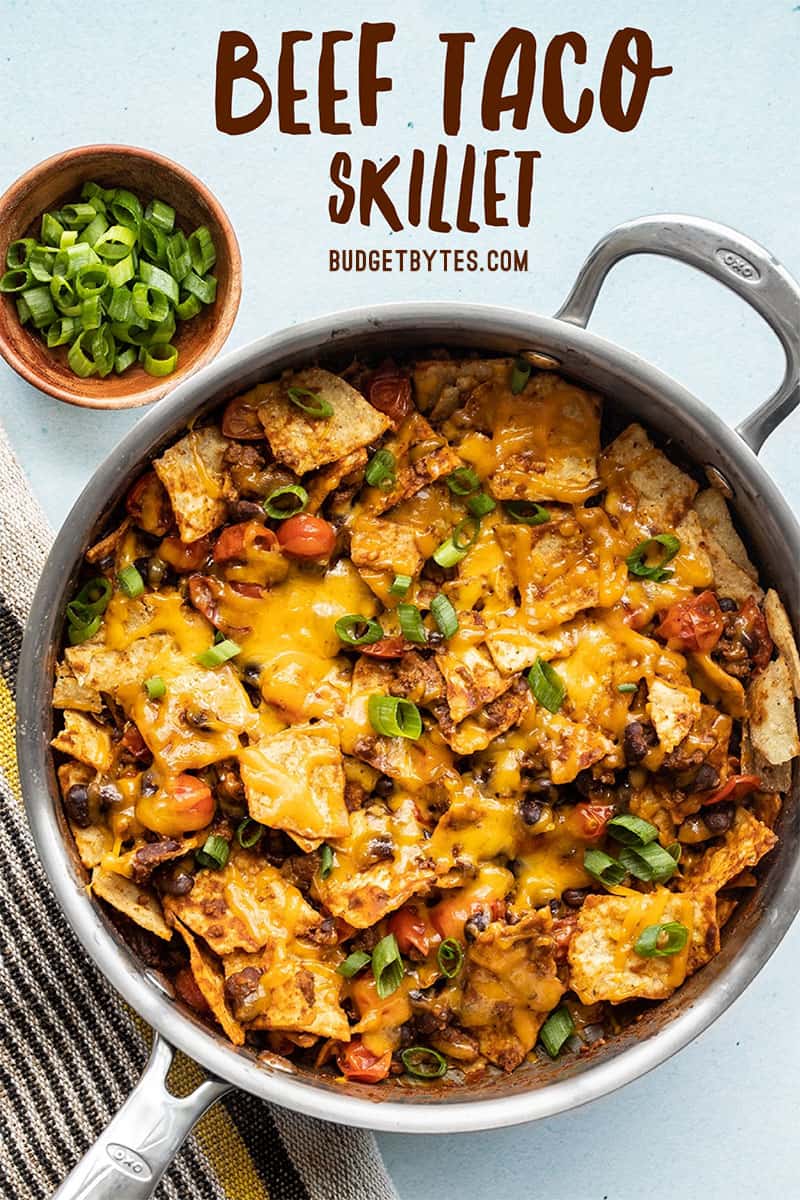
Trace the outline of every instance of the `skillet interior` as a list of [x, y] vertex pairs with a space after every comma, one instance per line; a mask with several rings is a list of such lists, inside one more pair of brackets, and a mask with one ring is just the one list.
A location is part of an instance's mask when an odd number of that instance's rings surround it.
[[117, 988], [164, 1036], [218, 1074], [270, 1100], [331, 1120], [408, 1132], [452, 1131], [512, 1124], [571, 1108], [629, 1081], [668, 1057], [708, 1025], [739, 994], [771, 954], [800, 905], [800, 866], [794, 853], [800, 822], [797, 771], [791, 801], [785, 807], [778, 830], [781, 841], [753, 894], [741, 904], [726, 927], [722, 952], [667, 1000], [648, 1010], [636, 1024], [605, 1045], [555, 1065], [537, 1060], [522, 1066], [510, 1077], [493, 1077], [469, 1088], [379, 1087], [339, 1083], [302, 1073], [279, 1059], [271, 1069], [217, 1036], [164, 994], [159, 982], [139, 964], [83, 890], [83, 876], [62, 818], [48, 742], [51, 735], [50, 684], [64, 605], [83, 554], [144, 461], [175, 436], [191, 415], [198, 415], [290, 365], [342, 365], [355, 351], [372, 355], [438, 346], [497, 352], [535, 349], [558, 358], [563, 374], [602, 393], [606, 405], [639, 420], [665, 440], [702, 475], [707, 463], [723, 472], [732, 485], [739, 528], [747, 536], [764, 581], [777, 586], [798, 628], [800, 530], [777, 489], [737, 435], [670, 379], [609, 342], [556, 320], [474, 306], [392, 306], [325, 319], [260, 341], [202, 371], [143, 419], [99, 470], [68, 518], [43, 576], [26, 639], [20, 673], [20, 762], [26, 801], [37, 844], [57, 894], [86, 947]]

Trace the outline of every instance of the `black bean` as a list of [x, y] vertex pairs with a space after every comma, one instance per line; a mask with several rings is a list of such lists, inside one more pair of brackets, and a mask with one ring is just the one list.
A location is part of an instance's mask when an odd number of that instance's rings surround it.
[[704, 810], [703, 819], [708, 830], [715, 836], [723, 834], [729, 830], [733, 822], [735, 809], [733, 804], [722, 803]]
[[542, 815], [542, 803], [533, 796], [529, 795], [525, 795], [520, 802], [520, 812], [523, 822], [527, 825], [532, 826], [538, 823]]
[[266, 521], [266, 514], [262, 505], [252, 500], [239, 499], [229, 505], [229, 512], [232, 520], [239, 522], [244, 522], [249, 520]]
[[113, 554], [108, 554], [98, 561], [97, 566], [100, 571], [103, 572], [110, 570], [114, 565], [115, 559]]
[[626, 762], [630, 764], [636, 764], [642, 760], [657, 740], [653, 727], [647, 723], [632, 721], [626, 725], [624, 736], [624, 750]]
[[568, 907], [577, 909], [581, 907], [588, 892], [588, 889], [574, 888], [568, 888], [562, 894], [562, 900]]
[[464, 930], [464, 934], [467, 941], [474, 941], [478, 934], [486, 930], [490, 923], [490, 916], [487, 910], [483, 908], [469, 917], [465, 923]]
[[392, 793], [394, 789], [394, 782], [389, 776], [382, 776], [376, 783], [373, 789], [374, 794], [381, 798], [388, 798]]
[[192, 890], [194, 883], [194, 877], [190, 872], [178, 868], [164, 873], [159, 880], [160, 889], [164, 893], [173, 896], [180, 896], [188, 894]]
[[427, 644], [431, 647], [437, 647], [442, 645], [445, 639], [444, 635], [439, 631], [433, 631], [428, 634], [427, 639]]
[[99, 799], [102, 807], [106, 807], [120, 803], [122, 799], [122, 795], [118, 788], [112, 783], [108, 783], [100, 786], [99, 791]]
[[720, 609], [724, 612], [733, 612], [738, 610], [738, 606], [735, 600], [729, 597], [721, 597], [718, 602]]
[[154, 795], [158, 790], [158, 785], [151, 772], [148, 771], [143, 774], [141, 784], [141, 794], [146, 797]]
[[699, 768], [694, 778], [693, 787], [695, 791], [705, 791], [710, 790], [718, 786], [720, 781], [718, 772], [710, 763], [704, 762]]
[[87, 788], [77, 783], [69, 788], [64, 798], [64, 804], [67, 814], [72, 821], [81, 828], [86, 828], [92, 824], [89, 812], [89, 800]]
[[375, 863], [380, 861], [393, 859], [395, 854], [393, 839], [388, 835], [383, 835], [370, 839], [367, 848], [367, 853], [368, 861]]

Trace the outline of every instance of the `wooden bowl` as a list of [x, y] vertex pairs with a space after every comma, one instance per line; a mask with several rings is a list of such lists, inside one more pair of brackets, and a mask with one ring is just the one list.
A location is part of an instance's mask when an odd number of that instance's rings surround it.
[[120, 409], [150, 404], [218, 354], [230, 333], [241, 299], [241, 262], [237, 238], [223, 209], [205, 185], [183, 167], [151, 151], [118, 145], [95, 145], [70, 149], [43, 161], [25, 173], [0, 197], [0, 274], [4, 270], [8, 243], [23, 236], [39, 237], [40, 215], [78, 198], [82, 184], [92, 180], [105, 187], [125, 186], [146, 202], [156, 196], [176, 208], [176, 223], [187, 235], [200, 225], [207, 225], [213, 238], [217, 257], [213, 271], [219, 281], [215, 302], [189, 321], [179, 323], [173, 342], [180, 353], [176, 371], [164, 378], [152, 377], [137, 363], [118, 376], [79, 378], [68, 366], [65, 347], [50, 350], [43, 340], [20, 324], [13, 296], [0, 295], [0, 353], [17, 373], [34, 386], [56, 398], [78, 406], [100, 409]]

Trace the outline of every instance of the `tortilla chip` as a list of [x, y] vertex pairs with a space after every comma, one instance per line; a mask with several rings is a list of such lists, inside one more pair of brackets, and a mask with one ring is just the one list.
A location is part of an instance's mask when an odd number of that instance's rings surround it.
[[257, 853], [235, 847], [223, 870], [201, 870], [196, 874], [193, 888], [184, 896], [164, 896], [164, 910], [169, 916], [178, 918], [194, 933], [203, 938], [221, 958], [237, 950], [253, 953], [274, 942], [284, 942], [293, 934], [301, 936], [318, 927], [323, 918], [304, 899], [301, 893]]
[[99, 692], [95, 689], [87, 687], [79, 682], [67, 662], [60, 662], [56, 668], [56, 676], [52, 699], [53, 706], [57, 708], [66, 708], [89, 713], [100, 713], [103, 708], [103, 702]]
[[85, 558], [88, 563], [94, 564], [114, 553], [131, 525], [131, 518], [126, 516], [119, 526], [107, 534], [86, 552]]
[[475, 620], [470, 618], [470, 614], [461, 614], [459, 631], [447, 642], [444, 651], [437, 656], [437, 664], [445, 681], [445, 694], [451, 720], [457, 724], [507, 691], [513, 681], [513, 677], [500, 675], [486, 647], [475, 642]]
[[469, 946], [464, 971], [463, 989], [459, 1009], [459, 1023], [477, 1036], [481, 1052], [487, 1059], [508, 1072], [514, 1070], [534, 1047], [540, 1030], [549, 1012], [557, 1006], [565, 989], [556, 972], [551, 914], [546, 908], [524, 916], [516, 925], [507, 925], [499, 921], [492, 922]]
[[578, 646], [581, 627], [579, 623], [566, 623], [551, 630], [545, 630], [535, 633], [522, 627], [519, 621], [512, 620], [487, 631], [486, 645], [498, 669], [506, 673], [514, 673], [526, 670], [540, 657], [546, 661], [555, 658], [563, 658], [571, 654]]
[[175, 924], [189, 951], [191, 971], [198, 988], [216, 1019], [229, 1039], [236, 1045], [243, 1045], [245, 1041], [245, 1033], [240, 1023], [230, 1015], [225, 999], [224, 986], [224, 975], [222, 969], [198, 943], [191, 933], [181, 922], [176, 920]]
[[415, 362], [412, 377], [416, 406], [433, 421], [445, 420], [462, 405], [469, 395], [479, 384], [492, 380], [499, 384], [509, 380], [514, 360], [509, 358], [457, 360], [446, 359]]
[[457, 566], [455, 579], [449, 580], [441, 588], [459, 612], [469, 611], [478, 606], [490, 625], [501, 614], [505, 614], [517, 607], [514, 592], [514, 579], [507, 562], [505, 554], [495, 534], [495, 522], [490, 518], [482, 521], [475, 544], [467, 556]]
[[[382, 513], [415, 494], [441, 477], [449, 474], [464, 463], [440, 434], [436, 433], [422, 414], [413, 410], [406, 418], [397, 433], [383, 443], [383, 448], [393, 455], [396, 466], [396, 483], [391, 489], [384, 491], [376, 487], [369, 490], [364, 497], [364, 509], [374, 514]], [[412, 461], [411, 450], [416, 452], [417, 457]]]
[[696, 721], [700, 718], [702, 709], [699, 691], [693, 688], [685, 687], [681, 688], [670, 686], [660, 679], [654, 679], [650, 685], [646, 709], [658, 735], [660, 746], [665, 754], [673, 750], [687, 735]]
[[775, 765], [768, 762], [760, 752], [756, 751], [753, 745], [748, 725], [746, 721], [742, 729], [740, 750], [741, 770], [743, 774], [754, 774], [758, 776], [766, 789], [774, 792], [785, 793], [790, 790], [792, 781], [792, 761]]
[[600, 474], [607, 491], [604, 507], [612, 515], [643, 534], [654, 534], [675, 529], [686, 514], [698, 490], [698, 484], [670, 461], [661, 451], [657, 450], [640, 425], [632, 423], [603, 451], [600, 461]]
[[98, 866], [93, 869], [91, 880], [91, 891], [97, 896], [128, 917], [138, 925], [166, 941], [172, 940], [172, 931], [165, 919], [161, 904], [153, 892], [116, 873], [107, 871]]
[[588, 719], [580, 722], [572, 719], [563, 712], [552, 713], [538, 704], [534, 711], [532, 745], [546, 767], [552, 781], [556, 785], [572, 782], [582, 771], [587, 770], [596, 763], [607, 760], [610, 770], [621, 765], [617, 744], [601, 729]]
[[82, 687], [90, 691], [114, 693], [120, 687], [133, 684], [139, 684], [151, 674], [150, 665], [168, 648], [177, 649], [172, 638], [166, 634], [152, 634], [133, 641], [127, 649], [122, 650], [112, 649], [87, 643], [67, 648], [65, 652], [67, 663]]
[[436, 705], [433, 710], [438, 722], [441, 735], [454, 752], [459, 755], [469, 755], [487, 748], [493, 740], [521, 722], [533, 702], [527, 681], [516, 678], [504, 693], [488, 702], [481, 712], [468, 717], [457, 725], [453, 722], [446, 704]]
[[737, 719], [743, 719], [746, 713], [745, 690], [740, 680], [728, 674], [710, 655], [693, 652], [687, 655], [687, 669], [693, 684], [713, 703], [720, 706], [722, 710]]
[[600, 405], [597, 397], [552, 373], [533, 373], [523, 391], [514, 396], [510, 389], [510, 375], [481, 384], [471, 394], [462, 413], [454, 415], [447, 430], [458, 440], [458, 452], [466, 463], [494, 463], [487, 479], [492, 496], [504, 500], [552, 501], [580, 504], [601, 489], [597, 473], [597, 456], [599, 452]]
[[795, 696], [800, 699], [800, 657], [789, 617], [777, 593], [771, 588], [766, 594], [763, 604], [763, 608], [770, 635], [781, 656], [785, 659], [791, 675]]
[[153, 465], [170, 498], [182, 541], [190, 543], [208, 535], [224, 521], [227, 515], [225, 495], [230, 485], [223, 461], [226, 449], [231, 444], [214, 425], [193, 430], [165, 451]]
[[584, 1005], [604, 1001], [617, 1003], [636, 998], [655, 1000], [669, 996], [686, 978], [692, 938], [683, 951], [668, 957], [642, 957], [635, 952], [634, 945], [646, 927], [674, 920], [694, 930], [695, 910], [691, 896], [666, 893], [660, 889], [654, 893], [622, 896], [588, 895], [578, 914], [576, 931], [570, 941], [568, 955], [570, 972], [569, 984]]
[[112, 744], [109, 732], [81, 712], [64, 709], [64, 728], [50, 743], [53, 748], [99, 771], [106, 771], [110, 769], [113, 758]]
[[720, 844], [708, 848], [699, 859], [686, 865], [679, 885], [683, 891], [694, 891], [698, 886], [708, 885], [717, 890], [721, 890], [742, 871], [756, 865], [777, 843], [778, 839], [769, 827], [761, 822], [746, 809], [740, 806], [736, 810], [734, 822]]
[[716, 889], [712, 887], [700, 887], [686, 893], [692, 900], [694, 907], [694, 916], [686, 966], [687, 975], [691, 975], [714, 957], [720, 951], [720, 926], [717, 913], [717, 900]]
[[369, 460], [367, 452], [363, 447], [357, 449], [319, 470], [307, 483], [308, 500], [304, 511], [314, 514], [318, 513], [328, 496], [338, 488], [340, 484], [351, 476], [358, 476]]
[[708, 488], [697, 495], [693, 506], [705, 531], [711, 534], [733, 562], [755, 581], [759, 573], [748, 556], [745, 546], [735, 528], [726, 501], [718, 491], [712, 488]]
[[[392, 810], [380, 804], [374, 804], [351, 813], [348, 837], [331, 842], [334, 852], [334, 867], [325, 879], [315, 876], [314, 891], [318, 899], [336, 916], [342, 918], [355, 928], [367, 928], [432, 883], [435, 877], [434, 865], [424, 851], [425, 841], [413, 801], [406, 797]], [[374, 858], [390, 851], [393, 857]]]
[[[343, 980], [333, 966], [319, 960], [310, 949], [295, 944], [274, 953], [268, 950], [258, 955], [235, 955], [224, 963], [229, 985], [235, 997], [235, 1012], [250, 1030], [274, 1030], [298, 1031], [346, 1042], [350, 1040], [350, 1025], [339, 1003]], [[237, 976], [254, 968], [258, 974], [258, 980], [246, 979], [255, 986], [240, 989], [236, 987]]]
[[393, 574], [407, 574], [413, 577], [418, 574], [425, 560], [418, 546], [415, 532], [412, 527], [387, 519], [359, 516], [352, 527], [350, 553], [352, 561], [359, 570], [386, 572]]
[[[283, 379], [260, 385], [255, 390], [259, 400], [258, 415], [276, 460], [287, 465], [299, 475], [321, 467], [377, 440], [390, 424], [389, 418], [370, 405], [361, 394], [338, 376], [319, 368], [310, 368], [284, 375]], [[307, 389], [331, 404], [334, 413], [328, 418], [313, 418], [288, 399], [289, 386]]]
[[747, 693], [750, 737], [754, 748], [770, 763], [777, 765], [788, 762], [800, 753], [792, 678], [789, 666], [784, 658], [780, 657], [767, 665], [750, 683]]
[[706, 531], [705, 536], [706, 549], [712, 565], [714, 589], [719, 597], [732, 598], [740, 607], [751, 595], [760, 604], [764, 594], [758, 583], [731, 558], [725, 549], [710, 532]]
[[349, 827], [349, 818], [344, 799], [344, 778], [338, 731], [334, 726], [321, 724], [294, 726], [241, 750], [238, 755], [250, 816], [261, 824], [309, 839], [337, 838], [345, 836]]

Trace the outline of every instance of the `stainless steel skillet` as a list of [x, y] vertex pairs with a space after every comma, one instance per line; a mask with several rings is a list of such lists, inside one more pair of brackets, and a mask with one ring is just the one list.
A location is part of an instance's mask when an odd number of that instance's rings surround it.
[[[25, 800], [37, 847], [55, 892], [72, 927], [107, 978], [158, 1034], [150, 1063], [127, 1103], [57, 1194], [60, 1198], [147, 1198], [198, 1116], [231, 1087], [241, 1087], [269, 1101], [330, 1121], [385, 1130], [426, 1133], [468, 1131], [527, 1122], [579, 1106], [630, 1081], [667, 1059], [714, 1021], [743, 990], [769, 958], [800, 907], [800, 858], [796, 852], [800, 820], [797, 778], [779, 830], [781, 840], [760, 886], [727, 927], [723, 952], [675, 994], [610, 1044], [555, 1068], [534, 1061], [508, 1077], [449, 1092], [343, 1085], [287, 1066], [265, 1065], [199, 1023], [129, 951], [85, 890], [85, 881], [63, 822], [50, 752], [52, 667], [60, 645], [62, 614], [83, 554], [142, 465], [197, 415], [288, 366], [368, 352], [436, 345], [494, 351], [534, 350], [548, 364], [603, 394], [609, 402], [665, 436], [729, 493], [765, 578], [779, 588], [797, 629], [800, 625], [800, 525], [756, 456], [764, 440], [800, 402], [800, 288], [765, 249], [729, 228], [691, 217], [664, 214], [618, 226], [592, 250], [562, 308], [553, 319], [506, 308], [457, 304], [404, 303], [326, 316], [259, 340], [198, 372], [143, 418], [97, 471], [67, 518], [44, 569], [25, 636], [18, 681], [18, 755]], [[585, 330], [605, 275], [622, 257], [640, 253], [662, 254], [694, 266], [732, 289], [766, 320], [784, 347], [787, 369], [779, 389], [734, 431], [687, 390], [639, 357]], [[175, 1046], [204, 1066], [209, 1080], [188, 1098], [176, 1099], [163, 1086]]]

